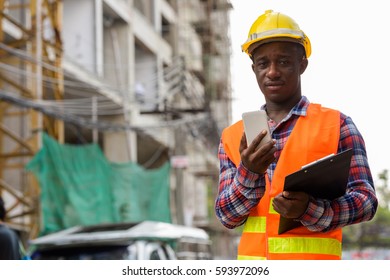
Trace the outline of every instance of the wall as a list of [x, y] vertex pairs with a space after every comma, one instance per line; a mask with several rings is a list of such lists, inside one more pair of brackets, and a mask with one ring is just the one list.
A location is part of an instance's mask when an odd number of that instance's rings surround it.
[[64, 22], [62, 35], [64, 44], [64, 53], [66, 57], [77, 62], [91, 72], [96, 72], [96, 49], [95, 26], [94, 27], [95, 19], [95, 5], [93, 0], [67, 0], [65, 2], [63, 16], [63, 22]]

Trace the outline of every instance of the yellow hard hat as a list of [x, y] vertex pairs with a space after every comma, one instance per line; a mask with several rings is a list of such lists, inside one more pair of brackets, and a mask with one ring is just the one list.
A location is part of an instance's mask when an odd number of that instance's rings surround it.
[[258, 17], [256, 21], [252, 25], [249, 32], [247, 41], [242, 46], [242, 51], [248, 53], [246, 54], [251, 55], [252, 51], [260, 45], [268, 42], [277, 41], [289, 41], [301, 44], [305, 50], [307, 59], [311, 54], [311, 44], [309, 39], [296, 22], [290, 17], [281, 13], [268, 10], [265, 13]]

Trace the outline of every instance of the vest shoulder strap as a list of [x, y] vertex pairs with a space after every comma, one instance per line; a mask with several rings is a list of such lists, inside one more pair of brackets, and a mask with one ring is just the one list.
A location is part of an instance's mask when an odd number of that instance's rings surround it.
[[238, 166], [241, 160], [240, 158], [239, 149], [242, 136], [243, 132], [243, 124], [242, 120], [241, 120], [224, 129], [222, 133], [222, 141], [225, 152], [235, 165]]

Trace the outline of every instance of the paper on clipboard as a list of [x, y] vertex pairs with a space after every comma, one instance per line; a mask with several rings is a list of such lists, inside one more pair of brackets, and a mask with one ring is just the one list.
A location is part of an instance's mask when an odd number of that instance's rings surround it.
[[[304, 167], [298, 171], [286, 176], [284, 186], [284, 191], [302, 191], [307, 193], [314, 197], [332, 200], [345, 194], [348, 180], [350, 164], [353, 152], [351, 148], [338, 154], [326, 157]], [[301, 226], [301, 223], [281, 216], [279, 226], [279, 234], [283, 233], [296, 227]]]

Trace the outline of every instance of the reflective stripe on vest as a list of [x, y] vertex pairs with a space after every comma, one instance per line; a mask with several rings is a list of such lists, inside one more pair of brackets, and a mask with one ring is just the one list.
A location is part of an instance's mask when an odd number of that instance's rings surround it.
[[[277, 164], [271, 185], [266, 174], [266, 193], [256, 208], [252, 209], [244, 227], [238, 250], [238, 259], [341, 259], [341, 250], [342, 230], [336, 230], [325, 233], [311, 232], [304, 227], [299, 227], [281, 235], [277, 233], [280, 215], [272, 207], [272, 198], [282, 191], [285, 176], [297, 170], [302, 166], [312, 161], [337, 151], [340, 132], [340, 113], [331, 109], [323, 108], [318, 104], [310, 104], [307, 111], [307, 116], [299, 118], [284, 147]], [[243, 131], [242, 120], [226, 129], [222, 135], [222, 140], [226, 154], [238, 166], [240, 162], [239, 145]]]
[[286, 238], [277, 237], [273, 238], [268, 238], [268, 249], [270, 253], [299, 253], [322, 254], [328, 254], [338, 256], [340, 253], [341, 247], [341, 243], [337, 240], [330, 238], [315, 238], [307, 237], [303, 238], [299, 237], [292, 237]]
[[266, 232], [266, 217], [261, 217], [249, 216], [247, 219], [246, 223], [245, 223], [243, 231], [245, 232], [264, 233]]

